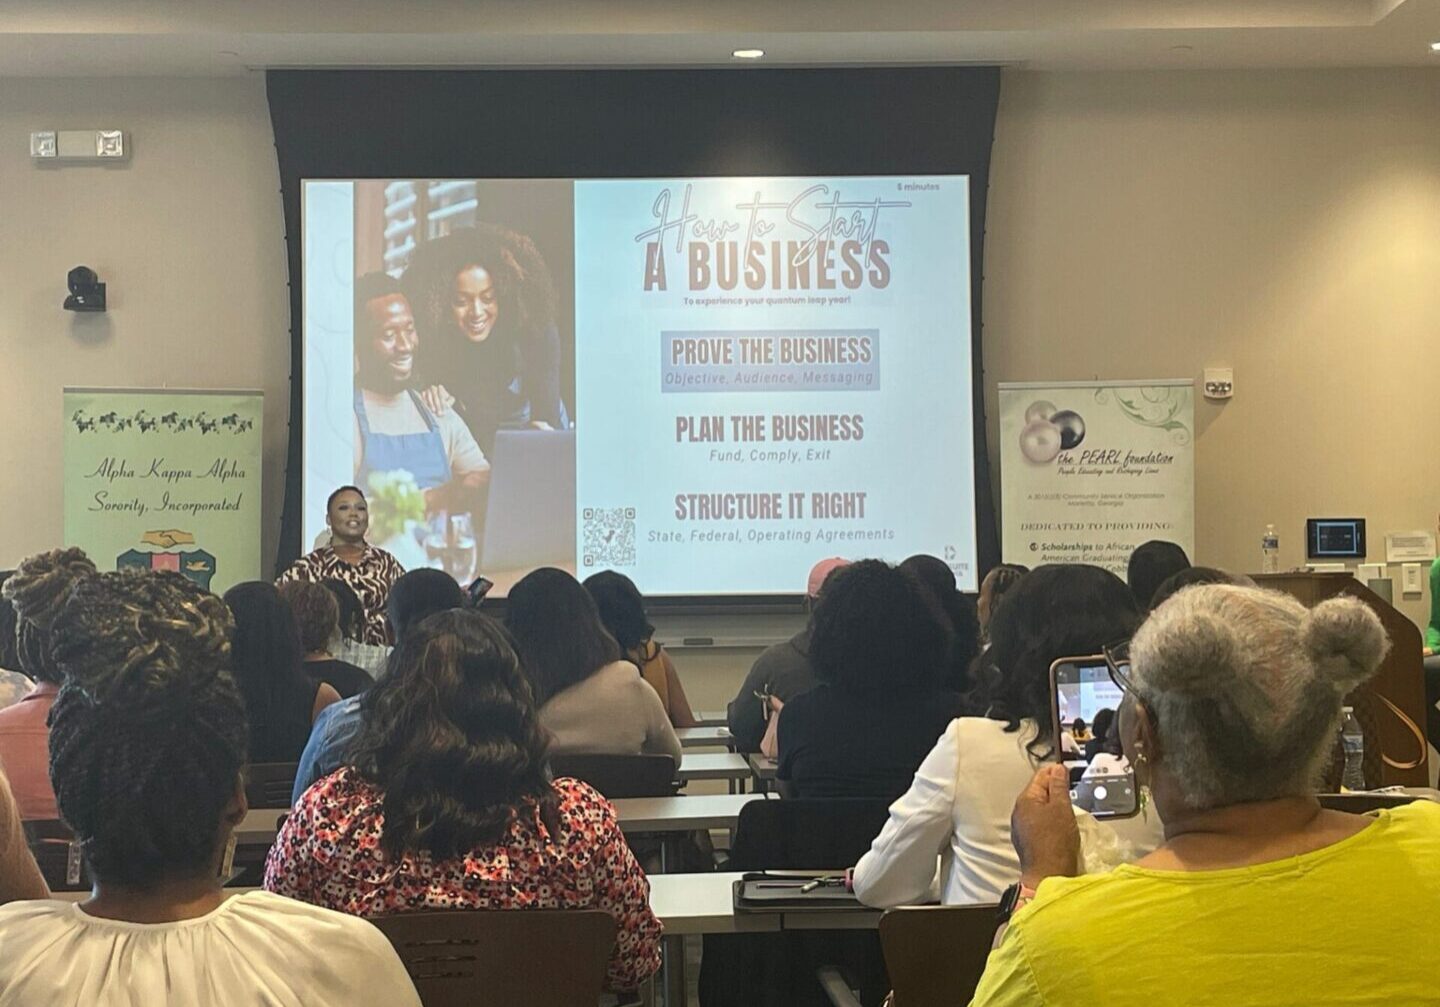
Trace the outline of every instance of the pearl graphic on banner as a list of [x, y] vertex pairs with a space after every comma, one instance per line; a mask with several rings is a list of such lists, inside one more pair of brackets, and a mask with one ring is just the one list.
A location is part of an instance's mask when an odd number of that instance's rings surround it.
[[1027, 409], [1024, 416], [1026, 427], [1037, 421], [1050, 421], [1057, 411], [1057, 407], [1049, 401], [1041, 400], [1031, 404]]
[[1025, 457], [1032, 462], [1042, 464], [1051, 462], [1058, 456], [1062, 445], [1061, 430], [1046, 419], [1037, 419], [1026, 426], [1021, 435], [1020, 446]]
[[1071, 450], [1078, 446], [1085, 438], [1085, 424], [1083, 418], [1077, 413], [1071, 410], [1065, 410], [1054, 414], [1049, 420], [1058, 428], [1060, 433], [1062, 450]]
[[1061, 451], [1075, 448], [1084, 440], [1086, 428], [1083, 418], [1073, 410], [1058, 410], [1054, 403], [1046, 400], [1039, 400], [1031, 404], [1026, 410], [1024, 416], [1025, 424], [1020, 437], [1021, 451], [1029, 461], [1039, 464], [1046, 464], [1054, 461]]

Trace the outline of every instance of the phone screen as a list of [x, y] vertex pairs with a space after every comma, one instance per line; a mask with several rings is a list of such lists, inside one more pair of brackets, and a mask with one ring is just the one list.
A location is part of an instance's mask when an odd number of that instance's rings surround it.
[[[1051, 667], [1052, 703], [1057, 749], [1070, 774], [1071, 803], [1101, 819], [1133, 816], [1139, 811], [1138, 792], [1133, 770], [1119, 748], [1117, 715], [1124, 692], [1112, 681], [1104, 656], [1059, 659]], [[1097, 721], [1104, 736], [1096, 736]]]

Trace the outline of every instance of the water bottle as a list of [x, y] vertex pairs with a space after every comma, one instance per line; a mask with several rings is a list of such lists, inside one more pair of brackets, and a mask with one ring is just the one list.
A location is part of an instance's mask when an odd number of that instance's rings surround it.
[[1344, 752], [1344, 766], [1342, 778], [1342, 788], [1347, 791], [1362, 791], [1366, 789], [1366, 784], [1363, 767], [1365, 742], [1363, 730], [1355, 715], [1352, 707], [1343, 707], [1344, 717], [1341, 728], [1342, 744]]
[[1262, 565], [1261, 572], [1265, 574], [1272, 574], [1279, 573], [1279, 540], [1273, 524], [1267, 524], [1265, 533], [1262, 539]]

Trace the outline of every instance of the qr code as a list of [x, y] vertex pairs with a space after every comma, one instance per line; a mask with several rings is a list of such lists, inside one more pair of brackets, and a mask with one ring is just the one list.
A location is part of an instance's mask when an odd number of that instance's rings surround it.
[[635, 526], [636, 510], [632, 507], [614, 508], [583, 508], [583, 565], [588, 568], [597, 567], [627, 567], [635, 565]]

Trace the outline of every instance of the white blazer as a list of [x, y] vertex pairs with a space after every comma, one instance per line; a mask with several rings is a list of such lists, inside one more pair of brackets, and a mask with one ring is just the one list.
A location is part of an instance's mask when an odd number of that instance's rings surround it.
[[[1015, 733], [1004, 732], [1005, 722], [964, 716], [952, 722], [917, 771], [908, 791], [890, 807], [888, 822], [854, 869], [854, 888], [862, 903], [883, 908], [938, 900], [945, 904], [981, 904], [997, 902], [1004, 889], [1019, 879], [1019, 860], [1011, 842], [1010, 819], [1016, 798], [1030, 781], [1038, 765], [1025, 746], [1038, 732], [1033, 721], [1023, 721]], [[1111, 828], [1081, 811], [1082, 855], [1087, 870], [1103, 869], [1148, 853], [1161, 843], [1159, 821], [1151, 810], [1145, 819], [1127, 822], [1123, 842]]]

